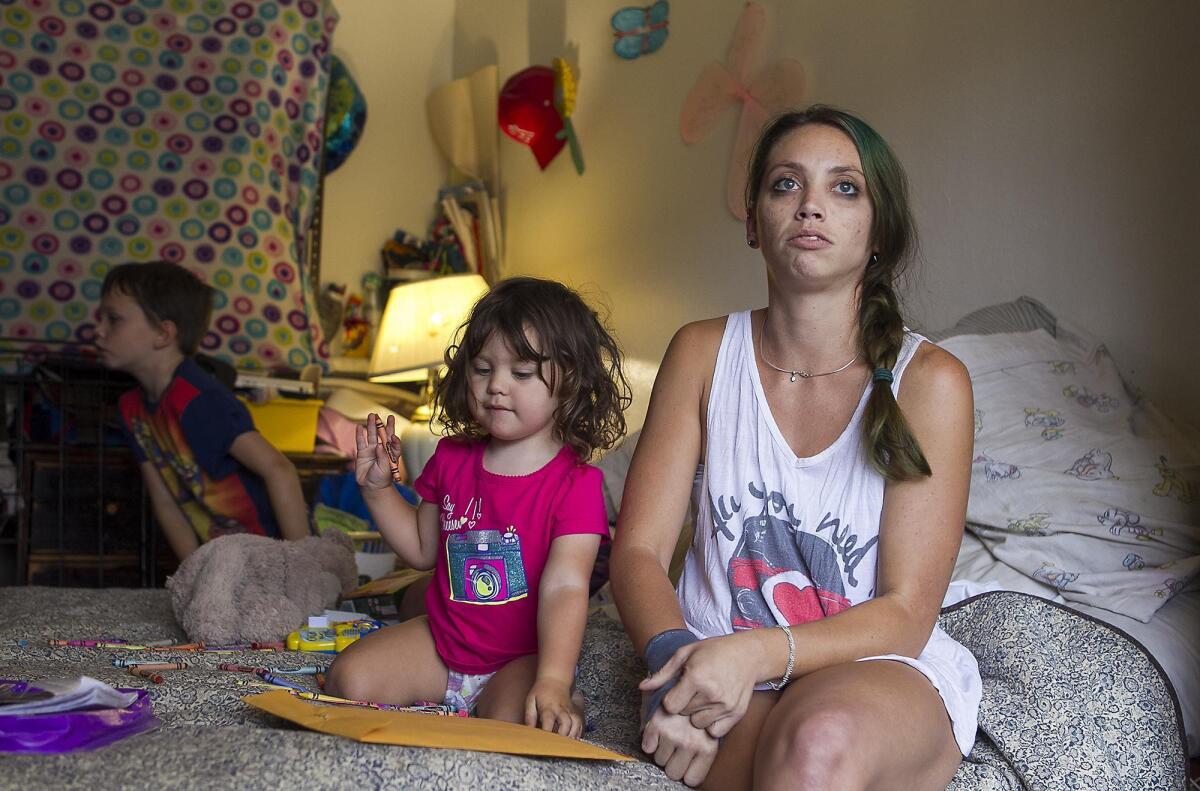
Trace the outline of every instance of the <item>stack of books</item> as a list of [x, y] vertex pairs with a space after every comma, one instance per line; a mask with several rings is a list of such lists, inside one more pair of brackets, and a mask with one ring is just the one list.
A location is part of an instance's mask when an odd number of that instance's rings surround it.
[[427, 242], [401, 230], [385, 243], [381, 252], [385, 278], [395, 283], [454, 273], [478, 273], [491, 283], [503, 269], [503, 238], [498, 199], [490, 195], [481, 180], [470, 180], [459, 185], [440, 190], [437, 198], [438, 216], [431, 225]]
[[457, 187], [439, 192], [439, 201], [444, 215], [449, 221], [462, 245], [468, 271], [481, 274], [489, 281], [502, 270], [502, 256], [503, 244], [498, 199], [489, 195], [481, 181], [469, 181]]

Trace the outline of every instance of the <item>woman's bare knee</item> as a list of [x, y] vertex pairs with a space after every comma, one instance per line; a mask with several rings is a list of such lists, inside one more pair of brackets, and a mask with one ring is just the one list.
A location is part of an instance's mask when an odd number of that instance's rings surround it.
[[851, 789], [864, 788], [867, 780], [856, 741], [862, 735], [853, 713], [841, 707], [834, 706], [808, 712], [792, 712], [764, 728], [755, 759], [755, 784], [757, 788], [824, 788]]

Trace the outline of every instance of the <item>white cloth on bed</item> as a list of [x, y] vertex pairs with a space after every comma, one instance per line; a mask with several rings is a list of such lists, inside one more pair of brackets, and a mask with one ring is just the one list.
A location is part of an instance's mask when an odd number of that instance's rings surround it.
[[[736, 630], [806, 622], [833, 615], [875, 597], [877, 549], [885, 479], [869, 465], [861, 444], [861, 424], [869, 392], [865, 392], [844, 431], [829, 447], [812, 457], [797, 458], [784, 439], [767, 404], [756, 365], [749, 310], [729, 316], [717, 358], [707, 416], [706, 461], [696, 493], [696, 528], [678, 588], [685, 624], [701, 638], [729, 634]], [[974, 744], [982, 688], [976, 661], [967, 650], [937, 627], [917, 659], [892, 654], [865, 658], [901, 661], [924, 674], [938, 691], [951, 719], [955, 738], [964, 756]], [[902, 374], [924, 337], [908, 333], [894, 368], [893, 393], [899, 389]]]
[[1200, 450], [1147, 401], [1128, 391], [1104, 345], [1060, 321], [1056, 338], [1042, 330], [948, 338], [940, 344], [968, 366], [974, 389], [977, 433], [967, 522], [1000, 561], [1059, 591], [1064, 598], [1146, 621], [1195, 577], [1200, 565]]

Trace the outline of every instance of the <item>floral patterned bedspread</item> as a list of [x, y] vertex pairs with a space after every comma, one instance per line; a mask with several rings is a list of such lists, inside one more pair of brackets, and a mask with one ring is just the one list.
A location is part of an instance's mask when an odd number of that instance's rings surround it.
[[[620, 625], [599, 613], [590, 617], [580, 664], [580, 686], [588, 700], [588, 741], [643, 759], [625, 763], [554, 760], [461, 751], [369, 745], [302, 730], [240, 702], [253, 689], [244, 675], [217, 670], [218, 662], [256, 663], [262, 655], [174, 655], [193, 664], [156, 685], [112, 667], [113, 650], [47, 646], [47, 639], [183, 639], [164, 590], [0, 588], [0, 678], [39, 678], [88, 675], [115, 686], [148, 689], [163, 727], [95, 751], [61, 756], [5, 755], [3, 784], [9, 787], [110, 788], [157, 788], [201, 784], [211, 788], [291, 787], [586, 789], [680, 788], [638, 752], [636, 681], [644, 671]], [[1142, 648], [1109, 626], [1052, 603], [1019, 593], [992, 591], [944, 610], [941, 626], [976, 654], [985, 683], [977, 743], [953, 780], [950, 789], [1185, 789], [1185, 753], [1179, 705], [1163, 672]], [[313, 664], [316, 655], [281, 653], [271, 663], [285, 667]]]

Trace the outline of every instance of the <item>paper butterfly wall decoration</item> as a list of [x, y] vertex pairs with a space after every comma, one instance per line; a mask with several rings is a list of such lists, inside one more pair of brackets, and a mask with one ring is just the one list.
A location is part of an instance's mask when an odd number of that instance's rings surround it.
[[615, 40], [612, 48], [619, 57], [631, 60], [656, 51], [662, 46], [668, 35], [668, 21], [669, 5], [667, 0], [659, 0], [648, 7], [629, 7], [623, 8], [614, 13], [611, 19]]
[[697, 143], [709, 132], [729, 105], [741, 102], [741, 111], [727, 178], [726, 195], [728, 207], [737, 219], [745, 219], [744, 195], [746, 171], [751, 150], [762, 126], [771, 115], [800, 103], [804, 93], [804, 73], [802, 65], [797, 60], [781, 58], [760, 69], [764, 48], [765, 10], [760, 4], [748, 2], [738, 22], [726, 63], [712, 62], [704, 68], [685, 100], [680, 117], [681, 137], [687, 145]]

